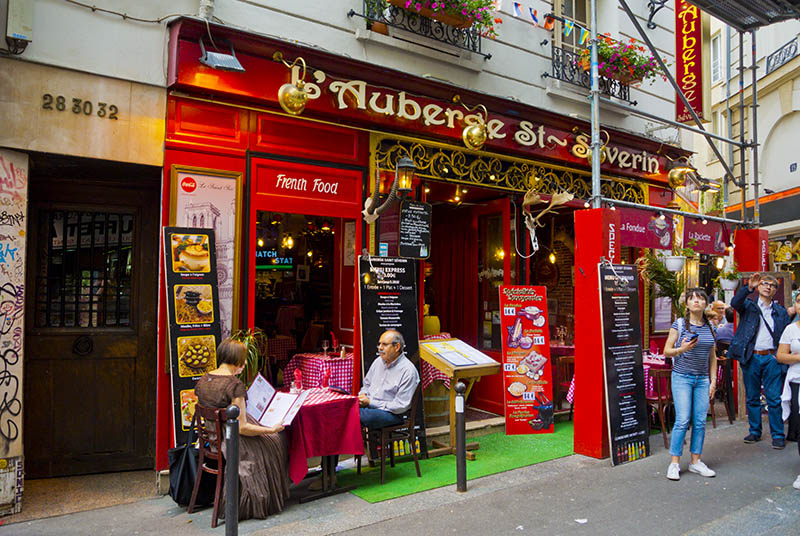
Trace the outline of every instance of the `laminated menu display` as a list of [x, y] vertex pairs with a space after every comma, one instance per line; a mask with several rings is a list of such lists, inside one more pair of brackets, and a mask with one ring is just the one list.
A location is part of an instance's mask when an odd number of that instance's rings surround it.
[[430, 256], [432, 207], [427, 203], [407, 199], [402, 201], [400, 209], [400, 215], [398, 249], [398, 256], [408, 258], [426, 259]]
[[214, 230], [204, 228], [191, 228], [165, 227], [163, 231], [166, 281], [166, 300], [169, 318], [168, 322], [172, 391], [176, 444], [183, 442], [188, 434], [197, 400], [194, 391], [195, 382], [207, 372], [217, 368], [216, 351], [221, 335], [215, 241]]
[[602, 330], [603, 334], [605, 388], [612, 465], [634, 461], [649, 456], [650, 450], [642, 355], [642, 341], [639, 308], [638, 275], [633, 265], [621, 265], [599, 264]]
[[246, 412], [263, 426], [268, 427], [273, 427], [279, 424], [286, 426], [290, 425], [303, 403], [309, 391], [304, 391], [298, 394], [294, 393], [278, 392], [259, 372], [247, 392]]

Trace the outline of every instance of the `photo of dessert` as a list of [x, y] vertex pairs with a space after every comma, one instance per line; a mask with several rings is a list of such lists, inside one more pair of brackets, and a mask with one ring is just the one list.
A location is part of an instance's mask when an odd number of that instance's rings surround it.
[[209, 239], [207, 235], [195, 235], [171, 234], [172, 266], [174, 272], [210, 272]]
[[214, 335], [199, 335], [197, 336], [178, 337], [177, 342], [179, 373], [179, 377], [194, 377], [203, 375], [205, 372], [216, 369], [216, 343]]
[[195, 394], [194, 389], [184, 390], [179, 392], [180, 399], [181, 421], [182, 430], [189, 430], [190, 428], [198, 398]]
[[214, 316], [211, 285], [175, 285], [174, 291], [176, 322], [180, 324], [203, 323], [209, 323], [214, 321]]

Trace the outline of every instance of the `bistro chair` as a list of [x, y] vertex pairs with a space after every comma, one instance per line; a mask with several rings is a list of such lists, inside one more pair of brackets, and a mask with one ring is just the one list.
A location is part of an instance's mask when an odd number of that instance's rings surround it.
[[[368, 447], [366, 451], [369, 459], [369, 453], [375, 451], [379, 452], [380, 460], [381, 484], [385, 483], [385, 460], [387, 451], [390, 457], [390, 465], [394, 468], [394, 452], [392, 446], [392, 442], [408, 440], [416, 468], [417, 476], [421, 477], [416, 446], [417, 437], [415, 423], [418, 406], [422, 397], [422, 382], [420, 382], [414, 393], [410, 410], [404, 417], [403, 423], [378, 429], [371, 430], [366, 427], [362, 427], [362, 434]], [[361, 457], [359, 456], [357, 462], [357, 474], [361, 474]]]
[[715, 408], [715, 400], [718, 395], [723, 402], [730, 425], [734, 423], [734, 416], [732, 410], [732, 396], [733, 392], [732, 375], [732, 363], [731, 359], [727, 358], [727, 351], [730, 343], [717, 342], [717, 361], [718, 365], [717, 384], [717, 390], [715, 396], [711, 400], [709, 409], [712, 419], [712, 427], [716, 429]]
[[225, 408], [208, 407], [197, 404], [195, 409], [199, 451], [198, 470], [194, 487], [188, 509], [188, 513], [193, 513], [203, 473], [208, 473], [216, 476], [213, 509], [211, 527], [216, 528], [218, 523], [224, 477], [224, 460], [222, 450], [222, 443], [224, 439], [223, 426], [227, 419]]
[[[650, 368], [649, 375], [653, 380], [655, 393], [650, 395], [646, 395], [645, 400], [649, 409], [652, 408], [658, 415], [665, 448], [669, 449], [669, 444], [667, 436], [666, 410], [672, 404], [671, 387], [670, 383], [671, 379], [671, 369], [661, 368]], [[648, 417], [648, 423], [651, 421]]]
[[[556, 391], [555, 395], [556, 407], [560, 409], [562, 400], [566, 400], [574, 373], [574, 356], [561, 356], [557, 358], [556, 369], [556, 373], [557, 377], [555, 381]], [[573, 417], [574, 404], [570, 402], [569, 419], [571, 421]]]

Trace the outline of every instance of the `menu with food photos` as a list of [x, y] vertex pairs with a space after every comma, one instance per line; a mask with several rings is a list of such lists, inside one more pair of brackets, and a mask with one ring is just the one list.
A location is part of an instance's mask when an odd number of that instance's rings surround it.
[[298, 394], [282, 392], [278, 392], [261, 374], [257, 374], [247, 393], [246, 410], [248, 415], [265, 427], [273, 427], [279, 424], [286, 426], [290, 425], [303, 403], [309, 391], [304, 391]]
[[170, 363], [176, 444], [182, 443], [188, 436], [197, 399], [194, 390], [196, 381], [207, 372], [217, 368], [216, 350], [221, 340], [219, 297], [216, 263], [215, 237], [213, 229], [197, 228], [165, 227], [163, 236], [169, 335]]

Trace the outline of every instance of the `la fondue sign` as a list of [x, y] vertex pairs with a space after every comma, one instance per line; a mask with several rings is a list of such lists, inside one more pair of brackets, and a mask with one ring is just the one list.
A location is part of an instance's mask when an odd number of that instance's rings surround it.
[[[309, 107], [316, 99], [323, 103], [324, 89], [333, 96], [333, 104], [338, 110], [361, 111], [377, 117], [396, 118], [408, 126], [410, 121], [435, 130], [447, 129], [456, 131], [448, 134], [460, 136], [462, 126], [477, 124], [481, 119], [478, 114], [469, 113], [459, 107], [444, 106], [439, 102], [422, 97], [410, 97], [405, 91], [395, 92], [370, 85], [360, 80], [343, 81], [339, 80], [329, 81], [327, 76], [322, 70], [316, 70], [313, 75], [316, 82], [306, 81], [304, 87], [309, 99]], [[552, 157], [572, 156], [571, 160], [582, 160], [587, 158], [591, 151], [589, 138], [555, 129], [527, 120], [518, 121], [490, 116], [487, 122], [488, 144], [507, 145], [509, 140], [518, 146], [533, 148], [536, 153]], [[662, 174], [662, 157], [639, 150], [635, 150], [612, 144], [605, 149], [607, 158], [602, 167], [614, 167], [627, 172], [657, 178]], [[294, 66], [291, 72], [291, 81], [294, 85], [299, 81], [300, 67]]]

